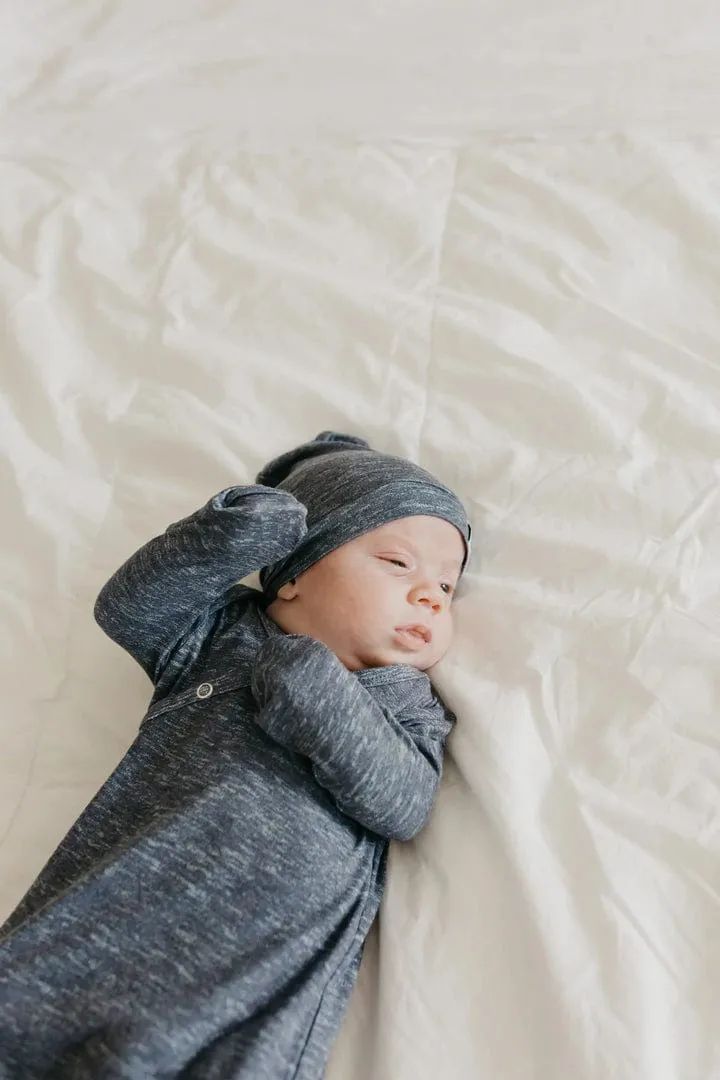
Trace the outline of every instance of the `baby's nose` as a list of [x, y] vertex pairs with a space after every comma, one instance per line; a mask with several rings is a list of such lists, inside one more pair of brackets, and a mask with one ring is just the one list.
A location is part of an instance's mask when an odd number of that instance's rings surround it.
[[415, 591], [415, 602], [421, 604], [425, 607], [430, 608], [434, 613], [442, 609], [442, 601], [440, 597], [439, 590], [435, 590], [429, 587], [418, 587]]

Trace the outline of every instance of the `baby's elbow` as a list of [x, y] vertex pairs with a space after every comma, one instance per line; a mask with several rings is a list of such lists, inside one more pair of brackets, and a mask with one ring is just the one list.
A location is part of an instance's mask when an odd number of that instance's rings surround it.
[[100, 628], [107, 633], [111, 621], [110, 614], [110, 608], [107, 599], [107, 584], [100, 592], [94, 603], [93, 610], [93, 614], [95, 621]]
[[104, 633], [114, 641], [123, 644], [126, 620], [123, 616], [123, 612], [113, 578], [104, 585], [96, 599], [93, 608], [93, 615], [96, 623]]
[[434, 789], [430, 796], [416, 801], [410, 806], [406, 805], [401, 813], [394, 817], [387, 830], [387, 838], [394, 841], [405, 842], [412, 840], [422, 831], [430, 815], [435, 793]]
[[385, 840], [403, 842], [411, 840], [422, 830], [430, 813], [431, 803], [414, 803], [411, 807], [406, 803], [401, 807], [387, 805], [383, 807], [377, 805], [351, 806], [336, 800], [340, 810], [370, 831]]
[[426, 821], [424, 819], [420, 824], [413, 824], [408, 826], [404, 825], [389, 830], [386, 837], [389, 840], [399, 842], [407, 842], [415, 838], [422, 830]]
[[96, 599], [93, 608], [94, 620], [98, 626], [110, 640], [126, 649], [134, 656], [139, 636], [135, 628], [125, 614], [112, 578], [102, 589]]

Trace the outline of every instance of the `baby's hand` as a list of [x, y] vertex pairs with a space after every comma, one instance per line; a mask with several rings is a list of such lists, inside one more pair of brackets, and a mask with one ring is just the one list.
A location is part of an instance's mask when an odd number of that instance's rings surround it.
[[307, 532], [307, 508], [290, 493], [261, 485], [244, 485], [226, 489], [217, 496], [218, 506], [252, 520], [253, 533], [262, 537], [263, 554], [265, 558], [264, 565], [269, 565], [287, 556], [296, 548]]

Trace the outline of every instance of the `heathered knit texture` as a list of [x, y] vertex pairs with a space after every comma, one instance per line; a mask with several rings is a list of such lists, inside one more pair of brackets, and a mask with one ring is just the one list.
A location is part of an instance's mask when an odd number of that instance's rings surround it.
[[388, 839], [408, 839], [422, 827], [433, 802], [452, 716], [435, 696], [426, 675], [403, 665], [350, 673], [324, 645], [307, 637], [285, 634], [266, 614], [259, 594], [234, 583], [252, 571], [277, 562], [296, 549], [305, 534], [305, 509], [288, 493], [258, 485], [223, 490], [201, 509], [152, 540], [117, 571], [96, 600], [96, 618], [105, 631], [139, 661], [156, 687], [134, 745], [70, 831], [0, 934], [0, 1079], [16, 1080], [320, 1080], [357, 973], [362, 947], [382, 895]]

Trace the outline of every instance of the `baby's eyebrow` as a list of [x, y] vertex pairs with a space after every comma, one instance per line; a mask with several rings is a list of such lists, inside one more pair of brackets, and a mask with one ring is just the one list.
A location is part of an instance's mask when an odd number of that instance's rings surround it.
[[417, 556], [418, 552], [414, 545], [410, 541], [398, 534], [385, 534], [380, 538], [378, 538], [380, 544], [397, 544], [406, 548]]
[[[408, 539], [397, 534], [392, 533], [383, 535], [382, 541], [390, 544], [395, 543], [408, 549], [416, 558], [420, 556], [416, 547]], [[441, 571], [446, 571], [453, 572], [459, 577], [461, 570], [461, 566], [456, 559], [448, 558], [441, 563], [440, 568]]]

